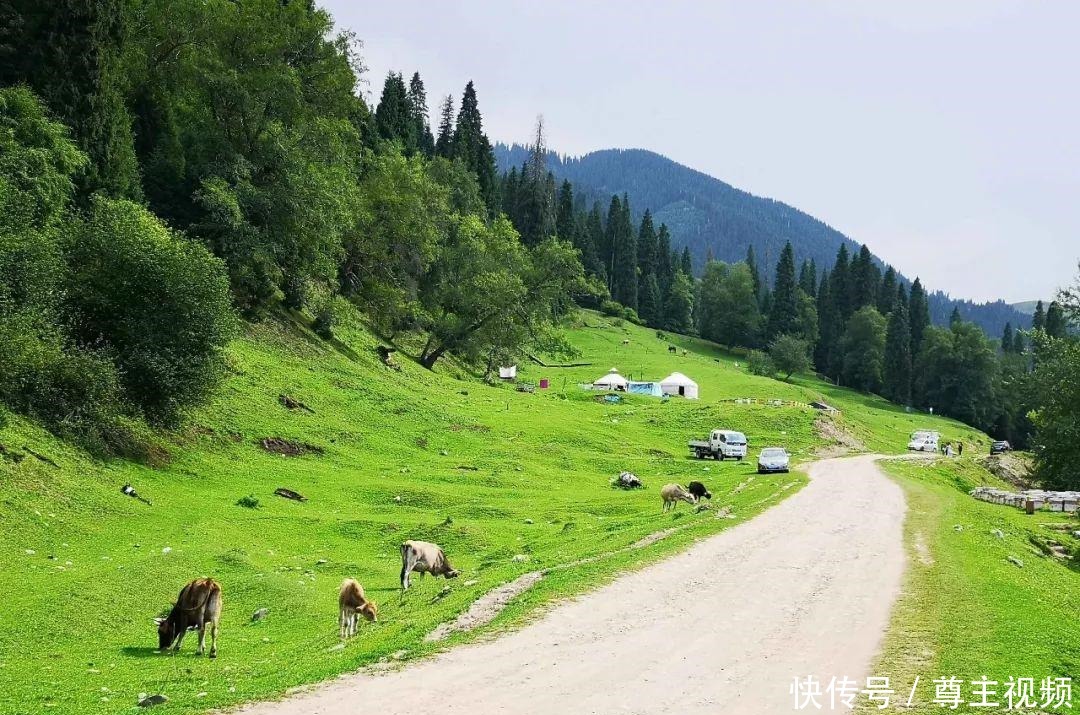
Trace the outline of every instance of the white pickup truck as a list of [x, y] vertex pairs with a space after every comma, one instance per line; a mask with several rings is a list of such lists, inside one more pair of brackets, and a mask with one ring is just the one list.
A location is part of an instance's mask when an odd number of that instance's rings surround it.
[[742, 432], [729, 430], [713, 430], [707, 440], [691, 440], [688, 444], [689, 449], [693, 455], [700, 459], [711, 458], [721, 461], [728, 458], [743, 459], [747, 453], [747, 438]]

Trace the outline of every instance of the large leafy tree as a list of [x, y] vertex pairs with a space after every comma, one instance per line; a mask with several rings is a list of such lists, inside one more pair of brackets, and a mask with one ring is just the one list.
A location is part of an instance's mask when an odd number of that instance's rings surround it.
[[804, 339], [793, 335], [782, 334], [776, 337], [769, 343], [769, 355], [776, 370], [785, 375], [785, 380], [789, 380], [792, 374], [808, 371], [812, 366], [810, 358], [810, 343]]
[[848, 385], [867, 392], [877, 392], [881, 389], [886, 337], [886, 321], [873, 306], [864, 306], [855, 312], [848, 321], [842, 338], [843, 358], [843, 378]]
[[751, 273], [747, 264], [742, 262], [729, 265], [714, 260], [706, 264], [700, 284], [700, 294], [696, 312], [702, 336], [715, 342], [733, 346], [753, 347], [757, 345], [761, 319]]
[[494, 351], [499, 359], [517, 358], [530, 346], [549, 353], [567, 349], [554, 328], [561, 313], [569, 307], [568, 298], [583, 287], [584, 275], [575, 250], [567, 243], [551, 238], [531, 251], [524, 246], [509, 221], [502, 216], [489, 225], [476, 216], [457, 216], [451, 222], [449, 236], [423, 282], [421, 323], [426, 339], [420, 358], [421, 364], [431, 369], [448, 351], [468, 364], [482, 364]]

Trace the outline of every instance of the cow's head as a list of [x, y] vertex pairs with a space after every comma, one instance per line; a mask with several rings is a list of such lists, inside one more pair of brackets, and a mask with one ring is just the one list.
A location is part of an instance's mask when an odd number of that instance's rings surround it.
[[368, 622], [378, 622], [377, 611], [378, 611], [377, 606], [373, 601], [368, 601], [357, 610]]
[[172, 618], [156, 618], [155, 621], [158, 625], [159, 649], [163, 651], [169, 648], [173, 643], [178, 635], [178, 626]]

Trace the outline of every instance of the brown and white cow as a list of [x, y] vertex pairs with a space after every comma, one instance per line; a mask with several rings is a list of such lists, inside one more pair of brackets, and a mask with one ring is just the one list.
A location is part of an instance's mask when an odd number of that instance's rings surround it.
[[370, 622], [377, 622], [377, 605], [372, 601], [366, 599], [363, 588], [359, 582], [351, 578], [347, 578], [342, 582], [339, 592], [339, 615], [340, 637], [344, 639], [356, 634], [357, 629], [358, 613]]
[[220, 585], [212, 579], [200, 578], [188, 583], [181, 591], [176, 602], [167, 618], [155, 619], [158, 624], [159, 650], [164, 651], [173, 646], [175, 651], [179, 651], [185, 634], [190, 629], [197, 629], [199, 634], [197, 654], [202, 655], [205, 649], [205, 632], [208, 624], [211, 631], [211, 641], [210, 657], [214, 658], [217, 654], [216, 642], [222, 606], [222, 597]]
[[429, 542], [409, 540], [403, 543], [401, 547], [402, 568], [400, 577], [403, 592], [409, 588], [409, 576], [414, 571], [421, 574], [430, 573], [435, 576], [442, 575], [446, 579], [455, 578], [460, 574], [452, 566], [439, 546]]

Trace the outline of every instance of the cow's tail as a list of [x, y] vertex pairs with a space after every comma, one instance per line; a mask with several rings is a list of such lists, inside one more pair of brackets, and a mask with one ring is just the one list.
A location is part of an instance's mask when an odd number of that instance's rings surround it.
[[415, 563], [416, 557], [413, 547], [407, 542], [401, 545], [400, 549], [402, 562], [402, 566], [400, 574], [400, 582], [403, 590], [407, 589], [407, 579], [408, 575]]

